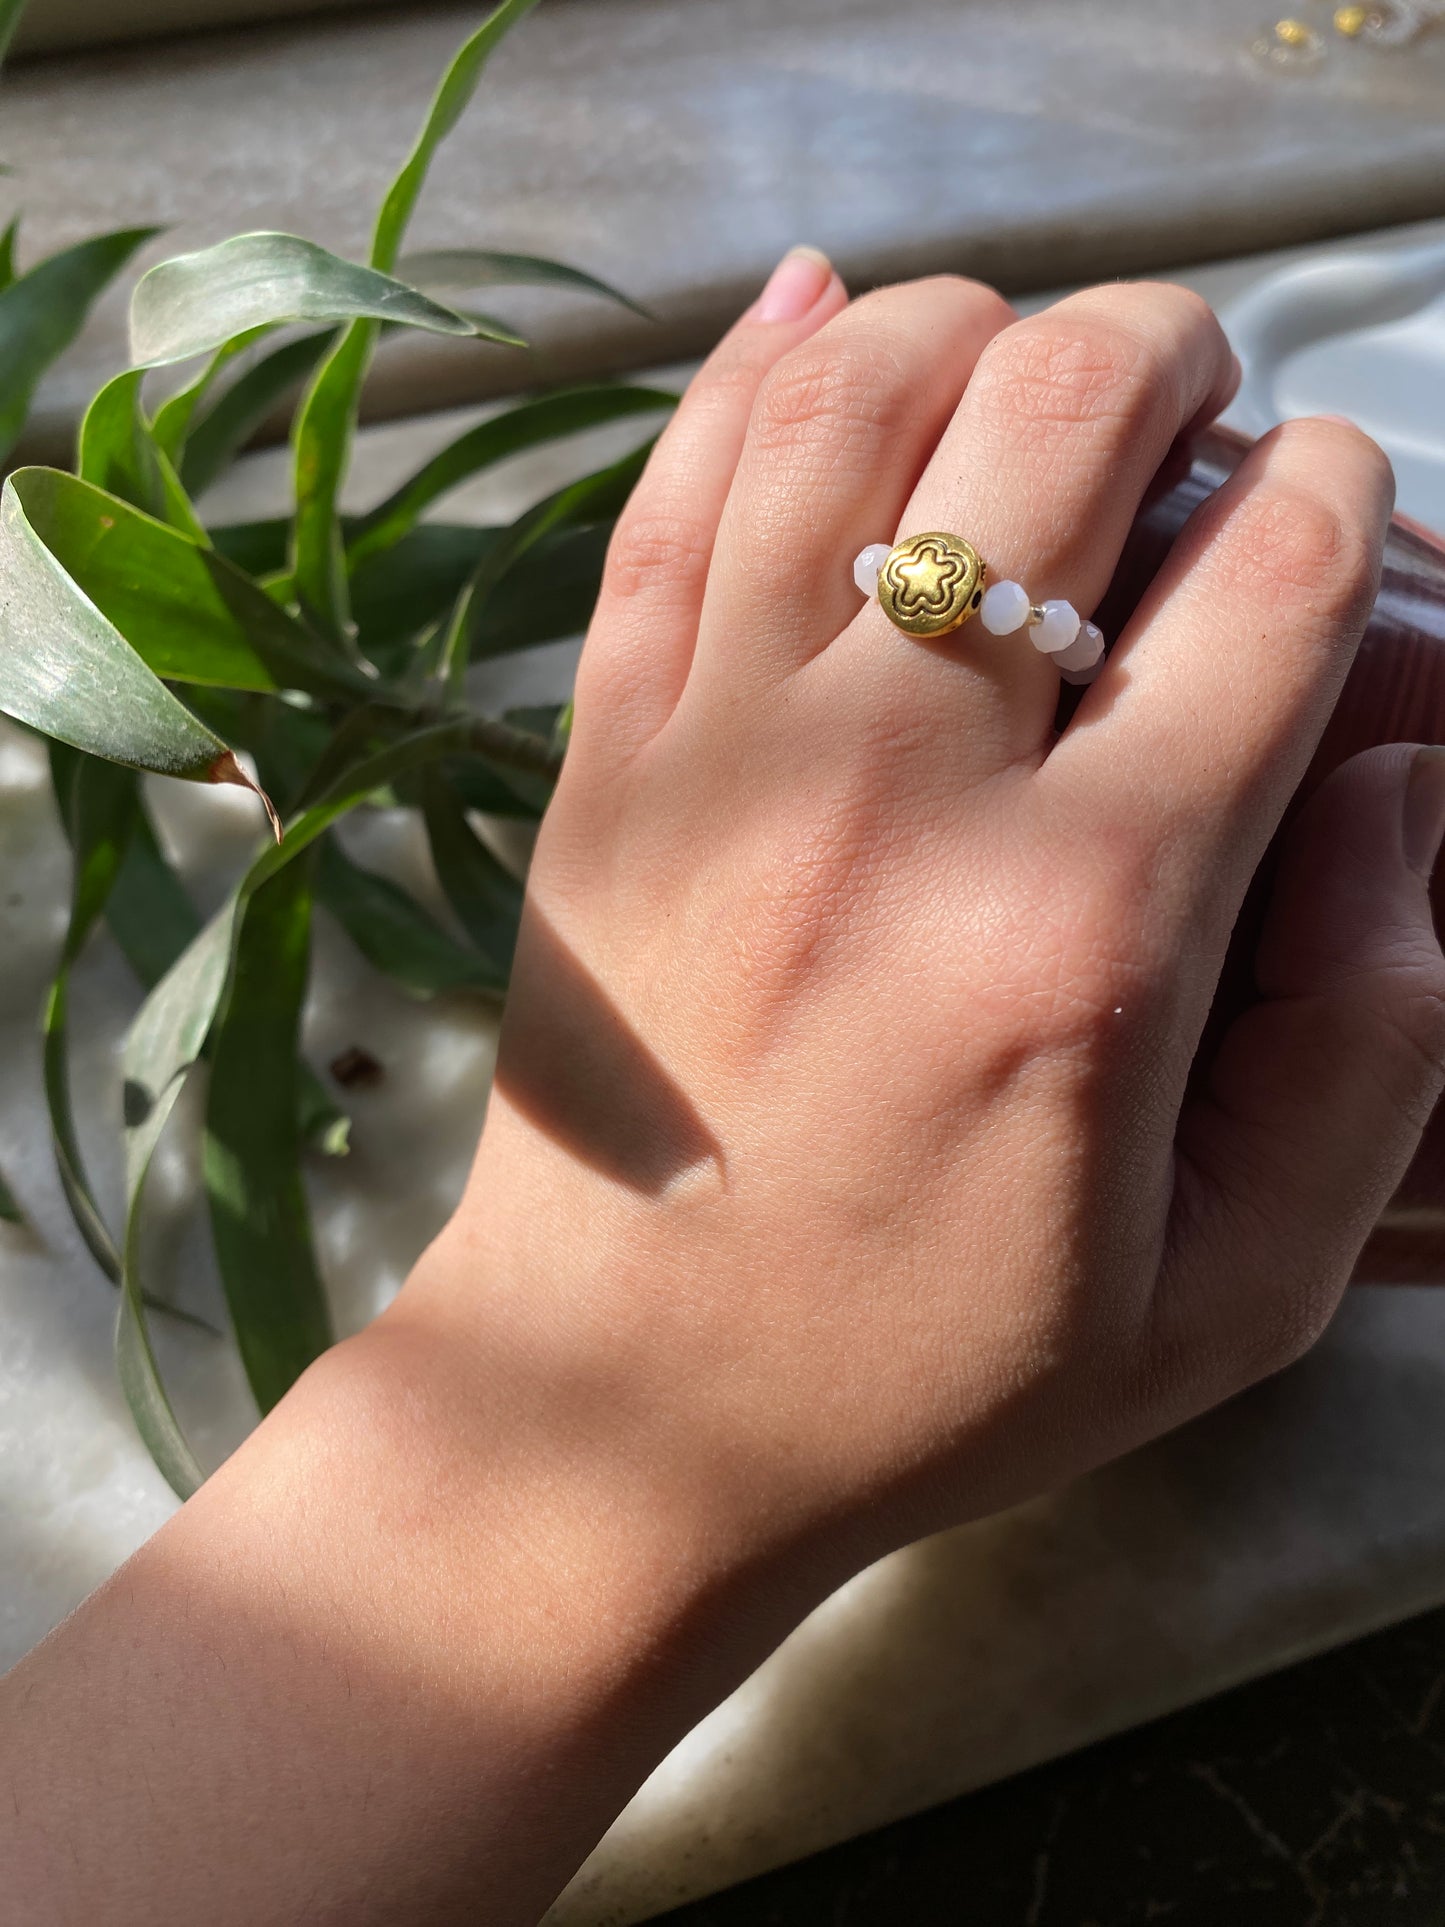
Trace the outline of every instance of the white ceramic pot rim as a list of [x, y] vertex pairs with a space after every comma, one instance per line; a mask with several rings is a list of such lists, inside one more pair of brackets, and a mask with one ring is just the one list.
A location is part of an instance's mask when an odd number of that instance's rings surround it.
[[1286, 412], [1277, 401], [1277, 379], [1285, 361], [1303, 349], [1336, 336], [1409, 318], [1445, 293], [1445, 239], [1407, 250], [1363, 250], [1285, 267], [1256, 285], [1224, 314], [1224, 325], [1245, 369], [1240, 392], [1229, 418], [1249, 434], [1258, 436], [1277, 424]]

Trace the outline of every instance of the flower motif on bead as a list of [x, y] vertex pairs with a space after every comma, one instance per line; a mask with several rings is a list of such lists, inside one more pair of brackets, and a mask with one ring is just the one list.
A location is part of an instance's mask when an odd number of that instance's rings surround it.
[[967, 571], [966, 559], [948, 550], [937, 539], [927, 538], [904, 549], [895, 549], [885, 567], [896, 604], [902, 611], [915, 616], [941, 616], [950, 610]]
[[941, 635], [957, 627], [975, 611], [981, 601], [985, 570], [975, 550], [960, 537], [935, 532], [919, 534], [897, 545], [888, 556], [878, 576], [879, 603], [899, 628], [918, 636]]

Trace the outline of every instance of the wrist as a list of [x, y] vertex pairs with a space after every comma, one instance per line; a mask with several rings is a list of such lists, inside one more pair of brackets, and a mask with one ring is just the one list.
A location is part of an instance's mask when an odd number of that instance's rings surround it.
[[[461, 1326], [436, 1286], [421, 1278], [380, 1321], [327, 1353], [181, 1512], [12, 1679], [0, 1768], [26, 1760], [27, 1790], [40, 1807], [83, 1811], [101, 1787], [136, 1787], [121, 1817], [139, 1863], [154, 1851], [155, 1812], [185, 1809], [196, 1823], [166, 1845], [171, 1919], [206, 1919], [223, 1927], [290, 1914], [300, 1867], [339, 1919], [471, 1920], [480, 1893], [507, 1897], [488, 1915], [500, 1924], [534, 1919], [669, 1747], [755, 1664], [812, 1600], [787, 1593], [797, 1580], [726, 1529], [693, 1478], [658, 1456], [645, 1418], [603, 1360], [562, 1359], [533, 1322], [496, 1315]], [[26, 1808], [0, 1822], [0, 1852], [39, 1923], [101, 1910], [120, 1927], [149, 1918], [145, 1877], [63, 1829], [32, 1826]], [[239, 1778], [246, 1788], [248, 1827], [268, 1848], [214, 1883]], [[142, 1787], [127, 1770], [136, 1752], [150, 1762]], [[66, 1749], [87, 1734], [84, 1771]]]

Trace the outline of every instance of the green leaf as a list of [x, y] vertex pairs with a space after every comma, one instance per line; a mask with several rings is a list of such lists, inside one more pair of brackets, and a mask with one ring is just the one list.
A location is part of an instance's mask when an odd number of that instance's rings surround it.
[[336, 919], [368, 962], [411, 994], [425, 999], [461, 987], [496, 993], [505, 988], [505, 977], [495, 966], [454, 939], [398, 884], [353, 862], [331, 836], [322, 844], [316, 898]]
[[0, 0], [0, 61], [6, 56], [12, 39], [27, 5], [27, 0]]
[[253, 522], [212, 526], [208, 532], [214, 548], [247, 575], [258, 578], [284, 568], [290, 523], [280, 517]]
[[504, 36], [537, 4], [537, 0], [505, 0], [460, 48], [444, 76], [410, 156], [390, 188], [378, 216], [371, 255], [373, 265], [387, 272], [395, 267], [404, 237], [437, 149], [456, 126], [472, 100], [489, 57]]
[[204, 547], [210, 542], [190, 503], [172, 465], [154, 435], [140, 402], [144, 371], [132, 370], [115, 377], [98, 392], [81, 423], [76, 467], [80, 479], [173, 526]]
[[554, 768], [550, 746], [493, 721], [475, 716], [460, 716], [419, 729], [349, 766], [331, 785], [323, 797], [288, 821], [284, 841], [258, 856], [242, 886], [243, 891], [256, 888], [304, 850], [350, 809], [409, 773], [460, 756], [488, 753], [489, 748], [506, 749], [519, 758], [524, 745], [534, 754], [537, 774], [547, 774]]
[[214, 1025], [204, 1145], [204, 1173], [218, 1263], [248, 1381], [262, 1412], [268, 1412], [332, 1340], [330, 1316], [316, 1263], [301, 1172], [296, 1071], [300, 1020], [309, 969], [312, 863], [294, 861], [242, 898], [226, 989]]
[[[72, 912], [61, 960], [47, 997], [43, 1020], [43, 1082], [59, 1179], [74, 1222], [101, 1271], [114, 1285], [121, 1282], [122, 1262], [86, 1171], [75, 1132], [68, 1068], [68, 975], [103, 910], [135, 971], [150, 988], [199, 930], [199, 919], [157, 848], [134, 772], [89, 758], [67, 746], [50, 743], [52, 782], [74, 860]], [[142, 901], [126, 902], [135, 885], [135, 855], [148, 844], [171, 896], [152, 886]], [[145, 912], [156, 913], [160, 935], [171, 937], [172, 952], [149, 976], [159, 947], [156, 923], [145, 924]], [[210, 1332], [205, 1321], [148, 1298], [145, 1302]], [[127, 939], [134, 933], [141, 952]]]
[[[197, 498], [216, 482], [279, 404], [310, 375], [334, 338], [332, 330], [320, 330], [283, 343], [242, 371], [191, 424], [180, 463], [180, 475], [187, 490]], [[285, 563], [284, 535], [275, 568]]]
[[417, 636], [447, 614], [501, 531], [458, 524], [426, 523], [417, 526], [391, 547], [363, 558], [352, 575], [351, 592], [359, 647], [386, 673], [400, 674]]
[[70, 1095], [68, 1052], [68, 990], [71, 969], [107, 906], [134, 828], [138, 782], [132, 770], [63, 752], [52, 758], [53, 780], [65, 811], [74, 860], [71, 913], [57, 969], [47, 996], [43, 1019], [43, 1083], [58, 1174], [66, 1201], [82, 1238], [104, 1274], [114, 1283], [120, 1283], [121, 1258], [95, 1197], [78, 1144]]
[[[422, 523], [387, 550], [363, 559], [351, 582], [358, 638], [365, 654], [387, 674], [401, 674], [416, 637], [444, 617], [506, 531], [455, 524]], [[584, 633], [592, 615], [612, 524], [602, 522], [540, 536], [534, 545], [514, 558], [477, 616], [477, 656], [489, 657]], [[265, 538], [257, 531], [219, 533], [256, 544], [257, 553]]]
[[22, 1226], [25, 1222], [24, 1215], [13, 1191], [5, 1178], [3, 1171], [0, 1171], [0, 1221]]
[[107, 922], [132, 971], [147, 991], [156, 985], [199, 933], [202, 922], [185, 888], [165, 858], [143, 800], [138, 797], [134, 827], [106, 910]]
[[138, 228], [94, 238], [47, 258], [0, 292], [0, 367], [5, 373], [0, 390], [0, 461], [9, 456], [23, 426], [37, 385], [44, 372], [76, 338], [95, 299], [157, 228]]
[[[143, 799], [137, 791], [134, 825], [106, 909], [107, 922], [131, 969], [147, 990], [153, 989], [200, 932], [202, 922], [186, 890], [162, 852]], [[345, 1155], [348, 1147], [350, 1120], [304, 1060], [298, 1064], [298, 1122], [304, 1144], [329, 1156]], [[52, 743], [52, 751], [73, 757], [76, 753]]]
[[543, 536], [517, 556], [476, 612], [474, 636], [475, 659], [488, 659], [564, 638], [584, 635], [591, 620], [614, 523], [609, 521], [573, 528], [565, 527]]
[[452, 908], [478, 950], [505, 983], [511, 969], [523, 899], [523, 888], [473, 832], [459, 796], [439, 769], [428, 768], [422, 786], [423, 814], [437, 877]]
[[[515, 789], [505, 775], [478, 756], [446, 765], [448, 780], [466, 809], [485, 815], [538, 822], [551, 795], [552, 783], [539, 778], [534, 779], [541, 793], [539, 797], [515, 772], [510, 773], [519, 786]], [[405, 786], [397, 792], [405, 802], [420, 804], [419, 787], [414, 795], [412, 786]], [[529, 790], [526, 796], [518, 793], [520, 787]]]
[[418, 288], [462, 292], [484, 287], [505, 286], [546, 286], [597, 295], [617, 303], [646, 320], [654, 319], [648, 310], [614, 286], [586, 272], [552, 260], [530, 255], [471, 248], [421, 251], [404, 257], [397, 272]]
[[664, 391], [613, 384], [596, 384], [555, 393], [527, 402], [476, 425], [430, 459], [407, 482], [353, 524], [346, 543], [352, 569], [369, 556], [392, 545], [414, 526], [426, 509], [448, 491], [512, 455], [559, 438], [634, 415], [653, 414], [675, 406], [677, 397]]
[[456, 310], [472, 323], [476, 338], [493, 344], [519, 349], [527, 349], [530, 345], [528, 338], [520, 333], [510, 324], [490, 314], [482, 312], [469, 305]]
[[122, 1250], [121, 1300], [116, 1333], [117, 1366], [122, 1388], [147, 1450], [176, 1493], [184, 1500], [200, 1485], [203, 1476], [165, 1392], [147, 1328], [139, 1249], [145, 1186], [154, 1152], [188, 1075], [205, 1046], [225, 984], [237, 916], [237, 900], [234, 896], [204, 929], [147, 998], [130, 1029], [122, 1051], [126, 1162], [126, 1227]]
[[[130, 1029], [122, 1051], [126, 1156], [126, 1230], [122, 1250], [122, 1296], [116, 1343], [118, 1371], [127, 1400], [147, 1448], [172, 1487], [183, 1499], [196, 1489], [203, 1477], [166, 1395], [147, 1330], [139, 1257], [145, 1185], [154, 1151], [188, 1075], [204, 1051], [231, 977], [233, 949], [250, 901], [353, 806], [406, 772], [469, 751], [480, 726], [476, 719], [460, 718], [417, 732], [360, 763], [338, 780], [319, 803], [290, 822], [284, 842], [259, 856], [221, 911], [209, 922], [147, 998]], [[282, 895], [266, 907], [290, 945], [296, 944], [301, 912]], [[294, 996], [294, 984], [288, 984], [278, 1002]], [[265, 987], [252, 978], [252, 988], [263, 995]]]
[[350, 611], [343, 540], [337, 508], [341, 485], [349, 466], [360, 393], [376, 339], [374, 324], [353, 324], [322, 365], [299, 409], [293, 428], [295, 512], [288, 559], [296, 598], [305, 615], [323, 632], [339, 642], [349, 630]]
[[195, 414], [229, 362], [268, 331], [263, 327], [236, 336], [221, 345], [192, 380], [168, 396], [157, 410], [152, 426], [157, 443], [172, 463], [178, 462], [184, 449]]
[[[228, 746], [206, 729], [179, 703], [125, 638], [77, 586], [28, 520], [25, 500], [33, 483], [44, 505], [49, 471], [28, 469], [8, 478], [0, 498], [0, 709], [45, 734], [106, 760], [192, 780], [249, 783]], [[135, 513], [116, 503], [117, 513]]]
[[[5, 614], [26, 609], [32, 621], [54, 631], [85, 617], [109, 626], [112, 656], [117, 642], [154, 678], [251, 690], [301, 689], [326, 697], [372, 696], [375, 685], [359, 672], [328, 657], [293, 619], [218, 553], [83, 480], [51, 469], [21, 469], [8, 481], [0, 513], [14, 518], [17, 545], [22, 531], [49, 566], [43, 599], [38, 570], [31, 590], [13, 594]], [[68, 712], [87, 700], [109, 708], [108, 694], [82, 678], [72, 650], [57, 632], [53, 674], [69, 675], [54, 700]]]
[[594, 524], [616, 519], [644, 468], [651, 451], [651, 441], [606, 468], [570, 484], [532, 506], [510, 526], [488, 550], [455, 606], [442, 656], [442, 676], [453, 691], [458, 691], [468, 663], [516, 646], [500, 638], [489, 622], [489, 602], [508, 572], [545, 537], [570, 526]]
[[[293, 430], [296, 511], [291, 556], [296, 593], [304, 613], [340, 643], [349, 629], [350, 609], [338, 510], [341, 485], [348, 468], [360, 394], [376, 341], [375, 321], [356, 321], [322, 367], [299, 411]], [[375, 226], [370, 261], [373, 269], [388, 274], [395, 266], [407, 227], [436, 152], [471, 101], [490, 54], [509, 29], [537, 4], [537, 0], [505, 0], [462, 46], [442, 80], [414, 148], [385, 197]]]
[[350, 1155], [351, 1118], [334, 1100], [325, 1086], [303, 1059], [298, 1059], [296, 1069], [297, 1097], [297, 1125], [303, 1146], [324, 1156], [336, 1158]]
[[17, 277], [16, 252], [21, 217], [17, 215], [13, 217], [0, 236], [0, 291], [10, 286]]
[[251, 233], [160, 264], [141, 278], [132, 296], [130, 324], [133, 363], [147, 367], [166, 365], [216, 350], [235, 337], [260, 327], [296, 322], [342, 322], [364, 317], [446, 335], [472, 337], [478, 333], [473, 322], [385, 273], [347, 261], [312, 242], [282, 233]]

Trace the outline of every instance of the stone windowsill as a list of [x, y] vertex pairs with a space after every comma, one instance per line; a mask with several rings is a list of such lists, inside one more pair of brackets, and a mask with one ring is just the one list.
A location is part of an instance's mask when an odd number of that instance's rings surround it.
[[[1445, 33], [1427, 37], [1403, 59], [1349, 49], [1306, 79], [1266, 75], [1244, 51], [1260, 20], [1259, 0], [1118, 0], [1105, 10], [1062, 0], [902, 0], [884, 13], [867, 0], [549, 0], [500, 51], [477, 105], [445, 149], [414, 229], [417, 246], [486, 245], [551, 254], [617, 281], [654, 310], [652, 324], [591, 302], [507, 298], [505, 310], [535, 330], [534, 355], [413, 339], [393, 344], [368, 397], [373, 416], [452, 405], [547, 380], [695, 355], [752, 296], [774, 259], [799, 239], [828, 248], [855, 285], [941, 267], [981, 275], [1015, 291], [1170, 266], [1438, 214], [1445, 155]], [[1, 146], [21, 171], [4, 198], [24, 207], [30, 255], [106, 227], [156, 221], [168, 227], [150, 258], [259, 226], [296, 230], [353, 255], [364, 251], [373, 206], [408, 142], [450, 52], [483, 12], [480, 4], [427, 4], [272, 25], [21, 65], [7, 80]], [[118, 292], [45, 390], [28, 453], [63, 450], [83, 402], [125, 359], [124, 300]]]

